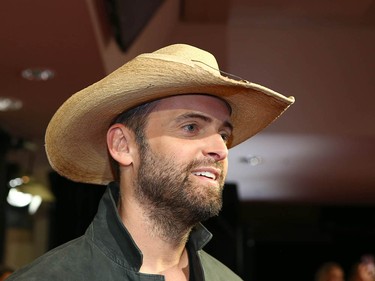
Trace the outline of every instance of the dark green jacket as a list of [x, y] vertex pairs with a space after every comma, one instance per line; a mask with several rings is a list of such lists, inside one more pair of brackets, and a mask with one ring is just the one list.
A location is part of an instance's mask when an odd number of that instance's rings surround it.
[[[121, 221], [117, 211], [116, 205], [118, 194], [118, 186], [110, 184], [99, 205], [97, 214], [84, 235], [48, 252], [29, 265], [15, 272], [7, 281], [17, 280], [38, 281], [107, 281], [115, 280], [160, 281], [164, 280], [164, 276], [139, 273], [142, 262], [142, 254]], [[203, 246], [211, 239], [211, 234], [202, 225], [198, 225], [191, 233], [187, 246], [189, 252], [190, 270], [191, 280], [200, 281], [236, 281], [241, 279], [221, 263], [202, 250]]]

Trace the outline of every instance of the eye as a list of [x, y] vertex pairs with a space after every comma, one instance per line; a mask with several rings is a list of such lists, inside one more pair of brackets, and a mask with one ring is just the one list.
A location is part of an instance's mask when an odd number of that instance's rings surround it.
[[221, 136], [225, 143], [228, 142], [230, 136], [226, 133], [221, 133]]
[[198, 130], [198, 126], [195, 124], [186, 124], [188, 125], [184, 125], [183, 128], [185, 131], [190, 132], [194, 132]]
[[229, 143], [228, 142], [231, 136], [231, 133], [229, 133], [225, 131], [223, 132], [220, 133], [220, 134], [222, 138], [225, 143]]

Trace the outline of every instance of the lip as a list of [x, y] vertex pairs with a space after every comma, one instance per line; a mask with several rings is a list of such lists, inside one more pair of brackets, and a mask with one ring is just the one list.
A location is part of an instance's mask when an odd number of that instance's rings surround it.
[[217, 181], [219, 179], [221, 172], [220, 170], [212, 167], [201, 167], [197, 169], [195, 169], [191, 172], [196, 176], [198, 176], [194, 174], [197, 173], [208, 172], [214, 175], [214, 179], [206, 178], [208, 179]]

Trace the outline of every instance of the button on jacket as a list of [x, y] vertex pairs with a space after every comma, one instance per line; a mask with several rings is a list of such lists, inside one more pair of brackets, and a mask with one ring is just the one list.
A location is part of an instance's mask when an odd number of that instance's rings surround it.
[[[84, 235], [58, 247], [48, 252], [30, 264], [11, 275], [8, 280], [47, 281], [58, 281], [62, 280], [77, 281], [109, 281], [113, 280], [160, 281], [164, 280], [164, 276], [140, 273], [139, 270], [142, 264], [142, 253], [135, 243], [119, 217], [116, 206], [119, 191], [117, 184], [111, 183], [100, 201], [97, 214]], [[225, 266], [217, 260], [202, 250], [203, 246], [208, 243], [212, 236], [200, 223], [191, 233], [187, 246], [189, 257], [190, 280], [199, 281], [237, 281], [241, 279]]]

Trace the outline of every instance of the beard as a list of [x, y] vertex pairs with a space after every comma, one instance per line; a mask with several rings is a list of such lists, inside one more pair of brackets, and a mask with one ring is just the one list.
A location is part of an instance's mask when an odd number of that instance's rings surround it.
[[[167, 158], [152, 152], [147, 143], [143, 143], [140, 147], [140, 165], [137, 178], [135, 184], [136, 190], [135, 194], [138, 201], [143, 205], [147, 216], [153, 224], [153, 229], [158, 235], [167, 239], [179, 239], [196, 224], [209, 218], [218, 215], [222, 207], [222, 193], [224, 182], [223, 164], [215, 162], [213, 159], [203, 160], [194, 160], [190, 162], [181, 164], [175, 163], [176, 157]], [[199, 184], [191, 177], [195, 177], [192, 173], [193, 169], [201, 166], [214, 166], [222, 171], [217, 182], [216, 186], [212, 184]]]

